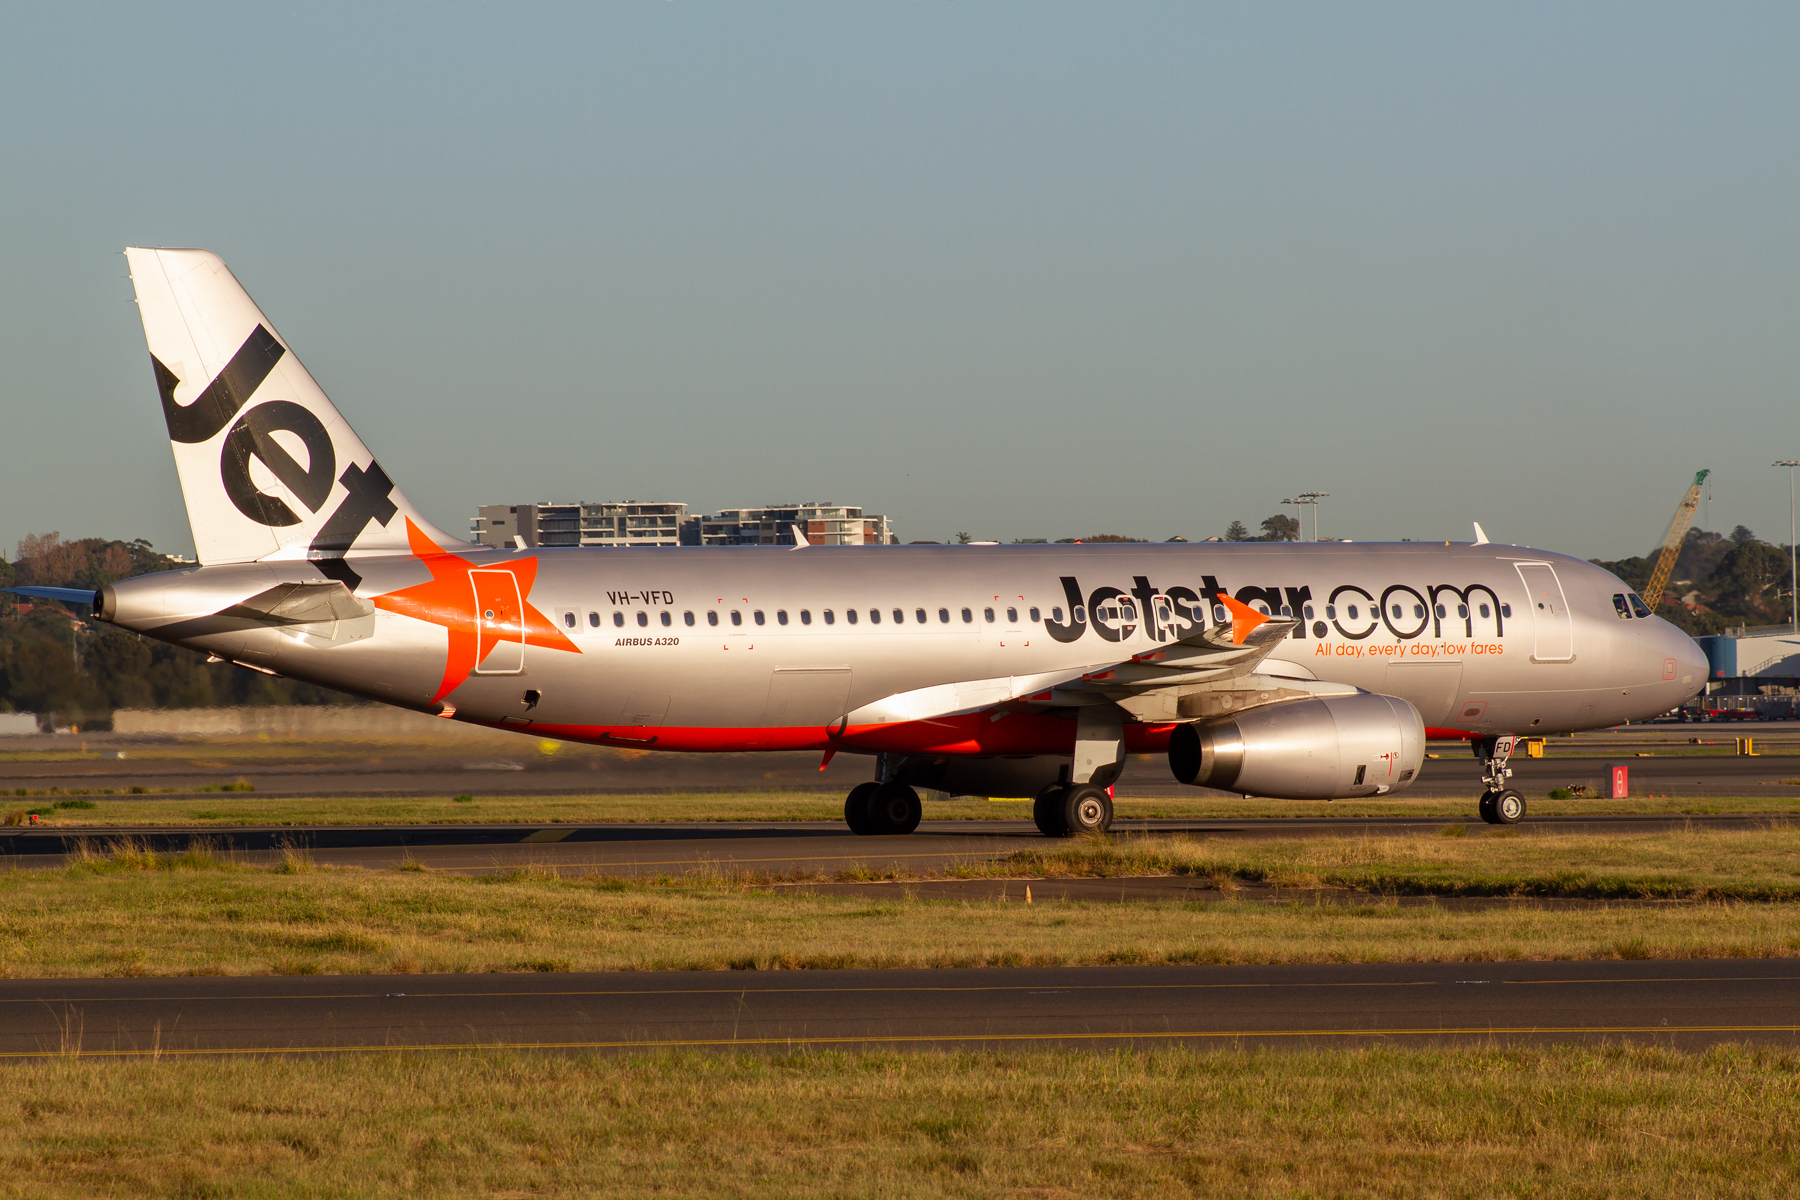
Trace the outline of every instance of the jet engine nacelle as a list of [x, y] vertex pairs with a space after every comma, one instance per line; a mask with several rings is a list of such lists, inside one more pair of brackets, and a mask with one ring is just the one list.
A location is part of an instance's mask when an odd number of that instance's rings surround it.
[[1385, 695], [1361, 693], [1296, 700], [1249, 709], [1226, 719], [1179, 726], [1170, 737], [1168, 756], [1174, 776], [1186, 784], [1284, 799], [1328, 799], [1379, 794], [1401, 789], [1415, 780], [1423, 762], [1425, 729], [1419, 711], [1406, 699]]

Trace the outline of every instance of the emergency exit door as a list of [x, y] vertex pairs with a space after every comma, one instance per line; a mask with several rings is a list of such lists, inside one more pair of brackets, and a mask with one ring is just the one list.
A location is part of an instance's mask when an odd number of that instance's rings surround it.
[[471, 570], [469, 576], [474, 592], [478, 641], [475, 672], [481, 674], [517, 674], [523, 672], [523, 604], [516, 575], [509, 571]]
[[1574, 658], [1571, 617], [1564, 594], [1553, 568], [1547, 563], [1514, 563], [1525, 586], [1534, 626], [1534, 649], [1532, 657], [1534, 662], [1567, 662]]

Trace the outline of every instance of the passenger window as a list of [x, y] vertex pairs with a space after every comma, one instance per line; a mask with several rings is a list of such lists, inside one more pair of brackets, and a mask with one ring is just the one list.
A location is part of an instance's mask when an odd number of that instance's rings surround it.
[[869, 617], [872, 624], [879, 624], [881, 619], [881, 614], [879, 609], [871, 609], [869, 612]]
[[896, 608], [893, 612], [893, 620], [895, 624], [903, 624], [904, 620], [904, 615], [903, 610]]
[[1467, 619], [1469, 615], [1468, 605], [1464, 604], [1457, 605], [1457, 615], [1459, 619]]
[[778, 624], [784, 626], [788, 624], [788, 615], [786, 610], [778, 610], [776, 615]]
[[565, 612], [563, 615], [563, 621], [566, 627], [571, 628], [575, 628], [577, 624], [577, 618], [575, 612]]
[[1400, 605], [1393, 605], [1390, 609], [1390, 614], [1393, 619], [1397, 620], [1402, 618], [1403, 610]]
[[742, 626], [742, 614], [737, 610], [732, 610], [730, 614], [730, 621], [733, 626]]
[[[1039, 608], [1034, 607], [1029, 610], [1029, 617], [1032, 622], [1039, 622], [1041, 619]], [[1060, 612], [1058, 616], [1060, 620]]]
[[1303, 608], [1303, 618], [1308, 621], [1315, 619], [1315, 610], [1313, 605], [1305, 605]]
[[921, 608], [914, 611], [917, 623], [924, 624], [927, 622], [927, 614], [925, 609]]
[[973, 616], [971, 610], [965, 607], [961, 611], [961, 615], [963, 623], [973, 623]]
[[1017, 608], [1007, 608], [1007, 619], [1009, 624], [1018, 624]]
[[588, 622], [591, 628], [598, 628], [601, 624], [601, 619], [599, 613], [590, 611], [588, 614]]
[[800, 610], [800, 620], [803, 625], [810, 625], [812, 621], [812, 616], [809, 610]]
[[1229, 618], [1226, 608], [1221, 604], [1217, 604], [1213, 606], [1213, 613], [1215, 621], [1222, 623], [1226, 623]]
[[858, 611], [854, 609], [846, 610], [846, 619], [848, 623], [853, 625], [858, 623]]
[[1617, 614], [1618, 618], [1622, 620], [1631, 619], [1631, 610], [1624, 594], [1614, 594], [1611, 598]]
[[1447, 614], [1446, 606], [1439, 604], [1434, 606], [1434, 615], [1440, 620], [1446, 618]]
[[765, 617], [762, 610], [755, 610], [753, 613], [753, 620], [756, 625], [761, 626], [765, 624]]
[[1489, 605], [1484, 603], [1479, 606], [1478, 613], [1483, 618], [1487, 618], [1491, 615]]
[[1425, 610], [1423, 606], [1415, 604], [1413, 607], [1413, 614], [1415, 619], [1422, 619], [1425, 615]]
[[645, 611], [640, 611], [636, 614], [637, 624], [641, 627], [648, 627], [648, 615]]
[[1512, 611], [1509, 603], [1502, 603], [1500, 606], [1500, 613], [1503, 618], [1512, 618]]
[[1654, 615], [1653, 611], [1646, 602], [1637, 593], [1630, 593], [1629, 600], [1633, 610], [1638, 617], [1642, 618]]
[[995, 621], [995, 611], [991, 607], [983, 609], [985, 622], [992, 623]]
[[716, 610], [710, 610], [707, 614], [707, 621], [709, 626], [716, 627], [719, 623], [718, 614]]
[[1347, 615], [1349, 620], [1358, 620], [1359, 616], [1358, 605], [1352, 604], [1347, 606]]
[[693, 627], [696, 623], [695, 615], [690, 610], [683, 613], [684, 624], [689, 627]]
[[835, 615], [834, 610], [826, 609], [822, 614], [825, 625], [833, 625], [835, 622]]
[[624, 626], [625, 622], [624, 613], [616, 611], [613, 615], [613, 622], [616, 628]]
[[949, 623], [950, 617], [949, 610], [945, 608], [941, 608], [937, 611], [941, 623]]
[[[1118, 615], [1127, 620], [1136, 620], [1138, 615], [1136, 611], [1135, 606], [1131, 601], [1122, 599], [1119, 603], [1119, 611]], [[1267, 612], [1266, 608], [1262, 611]]]
[[663, 627], [670, 627], [672, 624], [672, 614], [666, 610], [660, 611], [660, 622]]
[[1086, 611], [1084, 606], [1078, 605], [1072, 609], [1072, 619], [1074, 623], [1079, 624], [1085, 623], [1087, 619]]
[[1291, 618], [1292, 614], [1291, 607], [1287, 605], [1280, 606], [1279, 614], [1284, 618]]
[[1336, 620], [1336, 611], [1334, 605], [1327, 605], [1325, 609], [1326, 618], [1330, 620]]

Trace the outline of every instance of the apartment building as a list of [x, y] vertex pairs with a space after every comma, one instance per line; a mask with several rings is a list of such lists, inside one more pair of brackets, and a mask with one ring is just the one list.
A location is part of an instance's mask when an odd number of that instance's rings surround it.
[[810, 545], [876, 545], [895, 541], [886, 516], [865, 514], [861, 508], [817, 502], [728, 509], [711, 516], [688, 515], [685, 503], [630, 501], [482, 505], [470, 523], [471, 540], [487, 546], [513, 547], [517, 538], [527, 547], [573, 546], [652, 547], [687, 545], [794, 545], [794, 527], [802, 529]]
[[550, 546], [679, 546], [686, 509], [685, 503], [603, 502], [482, 505], [470, 524], [471, 538], [479, 544], [512, 547], [518, 537], [527, 547]]
[[866, 513], [859, 507], [810, 502], [722, 510], [714, 515], [688, 519], [698, 530], [687, 544], [716, 545], [794, 545], [793, 528], [803, 529], [809, 545], [865, 545], [888, 544], [894, 539], [887, 517]]

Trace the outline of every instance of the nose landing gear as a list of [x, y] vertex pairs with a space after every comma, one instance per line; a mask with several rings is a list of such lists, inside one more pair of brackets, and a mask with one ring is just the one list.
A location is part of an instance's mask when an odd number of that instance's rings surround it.
[[1474, 739], [1471, 744], [1474, 754], [1483, 764], [1482, 778], [1486, 788], [1480, 799], [1478, 811], [1484, 821], [1491, 824], [1516, 824], [1524, 818], [1526, 811], [1525, 796], [1505, 785], [1513, 773], [1507, 765], [1517, 739], [1511, 734], [1495, 737]]

